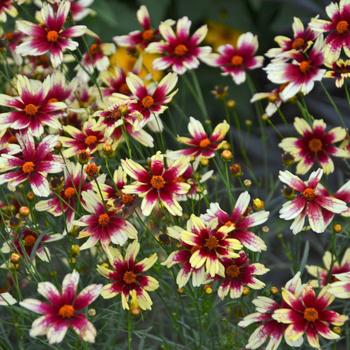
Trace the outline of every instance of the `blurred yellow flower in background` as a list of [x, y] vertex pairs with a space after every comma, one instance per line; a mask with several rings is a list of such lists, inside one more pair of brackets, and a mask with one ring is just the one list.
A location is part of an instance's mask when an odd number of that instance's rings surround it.
[[228, 44], [235, 45], [239, 36], [241, 33], [237, 30], [231, 27], [226, 25], [219, 22], [211, 21], [207, 21], [208, 29], [208, 33], [206, 37], [205, 42], [209, 44], [215, 49], [221, 45]]

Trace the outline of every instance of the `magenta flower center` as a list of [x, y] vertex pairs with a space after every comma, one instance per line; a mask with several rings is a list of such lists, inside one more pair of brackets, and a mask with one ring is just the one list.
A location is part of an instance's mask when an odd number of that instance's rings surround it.
[[212, 236], [208, 238], [205, 241], [205, 245], [209, 250], [213, 250], [217, 248], [219, 246], [219, 242], [217, 238], [214, 236]]
[[348, 32], [349, 27], [349, 23], [345, 20], [341, 20], [337, 23], [336, 27], [336, 31], [340, 34], [342, 34], [346, 32], [347, 30]]
[[154, 34], [154, 30], [150, 29], [148, 29], [142, 32], [142, 36], [143, 40], [150, 41], [152, 38], [153, 40]]
[[317, 138], [313, 138], [308, 142], [308, 146], [311, 151], [316, 153], [322, 150], [323, 145], [321, 140]]
[[47, 32], [47, 40], [50, 42], [56, 42], [58, 40], [59, 36], [58, 32], [54, 30], [52, 30]]
[[231, 278], [237, 278], [240, 274], [240, 268], [236, 265], [233, 264], [233, 265], [228, 266], [225, 271], [226, 275]]
[[34, 116], [38, 111], [39, 107], [33, 104], [27, 104], [24, 109], [25, 113], [30, 116]]
[[304, 319], [310, 322], [312, 322], [316, 321], [319, 317], [318, 311], [314, 308], [306, 308], [304, 311]]
[[316, 196], [315, 191], [314, 193], [314, 189], [310, 188], [306, 188], [303, 192], [302, 194], [305, 199], [308, 200], [313, 200]]
[[135, 273], [131, 271], [126, 271], [123, 276], [123, 281], [127, 284], [131, 284], [136, 282], [136, 277], [137, 277]]
[[66, 304], [59, 308], [58, 314], [63, 318], [72, 318], [74, 316], [75, 312], [75, 310], [73, 306], [68, 304]]
[[199, 144], [199, 147], [202, 148], [207, 148], [211, 143], [211, 141], [207, 138], [205, 138], [201, 140]]
[[102, 226], [106, 226], [110, 222], [110, 218], [108, 214], [106, 213], [102, 213], [104, 214], [100, 214], [98, 218], [98, 223]]
[[97, 141], [97, 137], [94, 135], [90, 135], [86, 137], [84, 142], [86, 142], [84, 143], [88, 146], [90, 146], [96, 143]]
[[149, 108], [154, 104], [154, 100], [153, 97], [148, 95], [143, 98], [141, 102], [142, 104], [145, 108]]
[[25, 174], [29, 174], [33, 172], [35, 168], [35, 164], [33, 162], [29, 161], [27, 162], [25, 162], [22, 166], [22, 170]]
[[292, 45], [291, 45], [293, 49], [298, 50], [302, 48], [305, 44], [305, 40], [303, 38], [299, 37], [293, 40]]
[[311, 61], [305, 60], [301, 62], [300, 61], [299, 67], [300, 71], [305, 74], [306, 73], [310, 70], [311, 66], [310, 62]]
[[162, 176], [153, 175], [150, 182], [153, 188], [154, 188], [158, 190], [162, 189], [165, 186], [166, 182]]
[[64, 191], [64, 197], [68, 199], [69, 199], [74, 196], [76, 192], [74, 188], [72, 187], [67, 187]]
[[239, 66], [243, 64], [244, 60], [242, 56], [238, 55], [234, 55], [231, 59], [231, 64], [234, 66]]
[[180, 44], [176, 46], [174, 52], [176, 56], [180, 56], [180, 57], [185, 55], [188, 51], [188, 49], [184, 44]]
[[31, 247], [35, 244], [36, 240], [36, 237], [30, 234], [24, 237], [24, 246], [27, 247]]

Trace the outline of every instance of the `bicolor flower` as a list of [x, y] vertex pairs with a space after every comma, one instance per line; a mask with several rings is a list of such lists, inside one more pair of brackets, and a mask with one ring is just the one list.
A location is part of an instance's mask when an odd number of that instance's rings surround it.
[[49, 262], [51, 256], [49, 250], [45, 244], [56, 241], [64, 238], [64, 235], [60, 234], [40, 234], [28, 228], [25, 228], [18, 233], [15, 233], [11, 239], [4, 243], [1, 249], [1, 253], [7, 254], [12, 252], [16, 252], [22, 256], [26, 256], [30, 258], [34, 258], [36, 256], [41, 260], [45, 262]]
[[103, 84], [102, 91], [104, 96], [110, 96], [114, 93], [121, 93], [119, 94], [130, 96], [131, 92], [126, 82], [126, 74], [120, 67], [114, 67], [109, 70], [102, 71], [99, 78]]
[[35, 136], [41, 136], [44, 131], [44, 126], [48, 126], [56, 129], [60, 129], [61, 125], [58, 119], [58, 112], [62, 112], [66, 107], [65, 103], [50, 99], [48, 96], [51, 89], [51, 77], [47, 77], [43, 83], [36, 80], [30, 80], [26, 77], [18, 74], [17, 79], [17, 90], [18, 96], [11, 96], [0, 94], [0, 105], [10, 108], [11, 112], [0, 113], [0, 128], [6, 128], [10, 127], [16, 130], [20, 130], [24, 132], [30, 131]]
[[311, 127], [303, 118], [295, 118], [294, 123], [294, 127], [301, 137], [297, 138], [292, 137], [284, 138], [279, 145], [284, 151], [292, 155], [297, 163], [296, 172], [298, 174], [305, 174], [311, 169], [313, 165], [320, 165], [326, 175], [334, 171], [334, 164], [331, 158], [331, 156], [346, 158], [350, 157], [347, 151], [333, 145], [336, 143], [343, 141], [346, 137], [346, 130], [341, 127], [336, 127], [326, 132], [326, 124], [322, 119], [314, 120]]
[[257, 263], [250, 263], [247, 254], [242, 251], [239, 253], [239, 257], [235, 258], [222, 258], [221, 261], [224, 266], [224, 276], [217, 276], [215, 280], [219, 281], [218, 295], [222, 300], [229, 294], [231, 298], [236, 299], [241, 297], [243, 292], [243, 288], [246, 287], [256, 290], [264, 288], [265, 284], [254, 276], [258, 275], [262, 275], [270, 271], [263, 264]]
[[101, 293], [102, 297], [107, 299], [112, 298], [118, 295], [121, 295], [122, 305], [123, 309], [130, 310], [129, 302], [130, 298], [133, 305], [130, 306], [138, 307], [143, 310], [150, 310], [153, 304], [148, 292], [151, 292], [157, 289], [159, 285], [158, 281], [154, 278], [145, 274], [145, 272], [153, 266], [157, 260], [157, 254], [155, 253], [149, 257], [137, 262], [136, 259], [140, 249], [140, 245], [136, 240], [128, 246], [124, 258], [116, 248], [108, 248], [108, 257], [111, 267], [111, 269], [101, 265], [98, 266], [99, 273], [108, 279], [110, 283], [104, 286]]
[[331, 330], [331, 326], [341, 326], [347, 321], [348, 317], [331, 310], [328, 308], [335, 298], [327, 292], [327, 288], [323, 288], [317, 296], [313, 288], [307, 285], [303, 289], [301, 295], [297, 296], [286, 289], [283, 289], [282, 294], [283, 300], [287, 305], [287, 307], [275, 310], [273, 314], [273, 318], [280, 322], [288, 325], [285, 332], [285, 338], [295, 342], [305, 334], [310, 346], [314, 348], [320, 349], [319, 336], [331, 340], [337, 340], [340, 336]]
[[14, 0], [2, 0], [0, 4], [0, 22], [4, 23], [7, 21], [7, 17], [8, 15], [11, 17], [16, 17], [18, 14], [18, 12], [15, 6], [14, 5]]
[[63, 102], [71, 100], [72, 97], [77, 85], [77, 80], [73, 79], [71, 82], [67, 82], [64, 74], [60, 71], [56, 71], [50, 76], [51, 82], [50, 87], [48, 92], [46, 98], [49, 102]]
[[[241, 327], [247, 327], [255, 323], [260, 324], [251, 335], [246, 346], [247, 349], [256, 349], [260, 347], [268, 340], [265, 350], [276, 350], [282, 342], [283, 336], [287, 345], [294, 347], [299, 347], [303, 341], [302, 337], [296, 341], [292, 341], [285, 336], [286, 325], [275, 320], [273, 317], [274, 311], [287, 305], [284, 301], [278, 302], [270, 298], [263, 296], [259, 296], [252, 301], [255, 307], [255, 312], [244, 317], [244, 319], [237, 324]], [[300, 278], [300, 273], [297, 273], [291, 280], [287, 282], [285, 288], [298, 296], [302, 290], [302, 286]]]
[[134, 73], [129, 73], [126, 79], [126, 81], [128, 88], [131, 92], [131, 96], [116, 94], [112, 95], [119, 101], [131, 100], [129, 106], [131, 110], [139, 112], [144, 117], [143, 121], [147, 122], [151, 116], [158, 115], [164, 112], [168, 108], [167, 106], [171, 101], [173, 97], [177, 92], [178, 89], [174, 90], [178, 79], [176, 73], [169, 73], [158, 83], [145, 84], [147, 83]]
[[152, 156], [150, 166], [147, 170], [139, 164], [130, 159], [123, 160], [121, 161], [124, 171], [132, 178], [136, 180], [132, 184], [124, 186], [124, 192], [130, 194], [135, 194], [142, 198], [141, 209], [144, 216], [149, 216], [157, 203], [161, 203], [168, 210], [170, 214], [180, 216], [182, 215], [182, 209], [177, 200], [179, 196], [187, 193], [191, 186], [181, 180], [181, 175], [186, 171], [188, 164], [188, 159], [183, 157], [166, 167], [164, 160], [164, 156], [158, 152], [157, 154]]
[[229, 231], [229, 237], [236, 239], [245, 247], [250, 250], [259, 252], [267, 249], [265, 242], [250, 230], [250, 228], [262, 224], [268, 220], [269, 212], [262, 210], [254, 213], [250, 213], [248, 208], [250, 203], [250, 196], [248, 192], [242, 192], [238, 198], [234, 208], [230, 214], [221, 209], [218, 203], [211, 203], [210, 208], [202, 217], [207, 223], [217, 218], [218, 227], [226, 227]]
[[99, 241], [104, 249], [111, 243], [121, 245], [122, 245], [126, 242], [128, 238], [133, 239], [137, 239], [137, 232], [134, 226], [123, 218], [120, 212], [115, 208], [107, 206], [97, 194], [92, 191], [87, 191], [82, 194], [84, 208], [88, 211], [89, 214], [83, 216], [73, 223], [84, 228], [79, 234], [79, 238], [84, 238], [89, 237], [87, 241], [80, 247], [81, 250], [88, 249], [95, 246]]
[[76, 210], [78, 205], [78, 201], [83, 202], [82, 193], [93, 189], [93, 185], [87, 181], [86, 173], [82, 171], [82, 165], [78, 163], [73, 163], [67, 160], [65, 163], [63, 186], [53, 193], [52, 198], [36, 203], [35, 208], [37, 211], [48, 212], [55, 216], [65, 215], [65, 218], [68, 231], [72, 228]]
[[326, 78], [330, 78], [335, 79], [335, 84], [337, 88], [341, 88], [344, 84], [344, 81], [350, 78], [350, 59], [345, 60], [341, 59], [339, 59], [330, 64], [326, 64], [327, 68], [328, 68], [326, 72], [324, 77]]
[[72, 17], [73, 21], [79, 21], [83, 19], [90, 14], [95, 12], [93, 10], [88, 7], [93, 3], [94, 0], [69, 0], [71, 4], [70, 13]]
[[165, 70], [169, 68], [173, 71], [180, 75], [184, 74], [188, 70], [192, 70], [198, 68], [200, 61], [198, 60], [203, 60], [211, 51], [210, 46], [199, 47], [200, 43], [204, 40], [208, 30], [206, 25], [201, 26], [193, 35], [190, 35], [191, 22], [187, 17], [183, 17], [176, 22], [176, 34], [172, 28], [173, 22], [171, 21], [166, 21], [161, 23], [159, 27], [159, 32], [163, 39], [159, 42], [155, 42], [151, 43], [147, 46], [146, 51], [152, 53], [157, 53], [162, 55], [162, 57], [156, 58], [153, 62], [153, 68], [157, 70]]
[[219, 54], [210, 54], [205, 61], [208, 64], [212, 66], [218, 67], [223, 71], [222, 75], [230, 75], [237, 85], [243, 83], [246, 79], [246, 71], [260, 68], [263, 64], [263, 56], [255, 56], [258, 49], [258, 41], [257, 36], [249, 32], [239, 35], [236, 47], [229, 44], [220, 46], [218, 49]]
[[350, 41], [350, 3], [346, 0], [341, 0], [339, 3], [333, 2], [326, 7], [326, 12], [330, 20], [322, 20], [317, 17], [312, 19], [310, 23], [310, 26], [312, 30], [318, 33], [327, 33], [325, 40], [325, 49], [324, 47], [325, 58], [328, 63], [336, 61], [339, 57], [343, 48], [345, 53], [350, 58], [349, 39]]
[[347, 210], [347, 206], [344, 201], [329, 195], [325, 193], [320, 183], [323, 173], [321, 169], [318, 170], [311, 173], [308, 180], [306, 181], [301, 180], [298, 176], [294, 175], [288, 171], [280, 171], [279, 176], [280, 181], [288, 186], [296, 192], [296, 196], [294, 199], [284, 203], [280, 211], [280, 218], [287, 220], [294, 220], [291, 226], [291, 230], [296, 234], [303, 230], [305, 219], [307, 217], [311, 228], [314, 232], [321, 233], [325, 231], [331, 220], [325, 220], [323, 212], [324, 210], [331, 213], [339, 214]]
[[53, 154], [53, 150], [58, 141], [58, 137], [53, 135], [46, 136], [40, 143], [36, 145], [32, 135], [28, 133], [24, 135], [18, 134], [16, 136], [22, 151], [16, 155], [4, 154], [3, 153], [0, 159], [0, 171], [6, 173], [0, 175], [0, 184], [8, 183], [10, 188], [15, 188], [20, 184], [27, 181], [31, 187], [32, 190], [37, 196], [42, 197], [48, 196], [50, 193], [49, 183], [47, 179], [48, 174], [57, 173], [61, 172], [63, 168], [62, 159], [58, 156]]
[[350, 299], [350, 272], [348, 271], [349, 272], [338, 274], [337, 273], [336, 279], [337, 277], [337, 281], [332, 283], [329, 287], [329, 292], [337, 298], [344, 299]]
[[265, 56], [272, 58], [280, 58], [282, 53], [283, 54], [296, 50], [303, 52], [314, 42], [316, 38], [316, 34], [315, 34], [308, 25], [305, 29], [303, 22], [298, 17], [294, 17], [292, 26], [293, 32], [293, 37], [291, 38], [284, 36], [276, 36], [274, 39], [277, 44], [280, 47], [269, 49]]
[[330, 283], [339, 281], [338, 276], [339, 274], [350, 273], [350, 247], [344, 253], [343, 257], [340, 263], [335, 255], [334, 257], [330, 251], [326, 251], [323, 257], [323, 267], [312, 265], [306, 265], [307, 272], [311, 275], [317, 279], [312, 280], [309, 282], [312, 286], [317, 287], [323, 287]]
[[283, 101], [285, 101], [291, 98], [300, 92], [305, 95], [309, 93], [313, 88], [316, 81], [322, 80], [326, 70], [321, 68], [324, 62], [323, 47], [323, 39], [320, 35], [313, 46], [307, 53], [299, 52], [291, 52], [288, 61], [280, 60], [273, 61], [264, 68], [266, 71], [270, 81], [276, 84], [288, 84], [283, 90], [280, 95]]
[[237, 239], [229, 238], [225, 227], [218, 228], [217, 221], [215, 219], [207, 223], [193, 214], [187, 222], [187, 228], [181, 232], [181, 241], [188, 245], [191, 250], [191, 256], [189, 261], [192, 267], [198, 269], [205, 265], [206, 274], [207, 272], [212, 278], [216, 275], [225, 276], [225, 267], [221, 260], [224, 258], [234, 258], [239, 256], [236, 251], [241, 249], [242, 245]]
[[176, 278], [176, 282], [179, 288], [184, 287], [188, 282], [191, 279], [193, 287], [197, 287], [205, 283], [208, 279], [208, 275], [206, 271], [204, 265], [199, 268], [195, 268], [191, 265], [190, 261], [192, 254], [192, 246], [185, 243], [181, 241], [181, 237], [183, 229], [177, 226], [167, 227], [167, 234], [171, 237], [175, 239], [180, 242], [181, 248], [171, 253], [168, 258], [161, 264], [169, 268], [175, 265], [179, 265], [180, 269], [178, 273]]
[[63, 28], [71, 7], [71, 1], [61, 1], [56, 11], [51, 5], [45, 3], [43, 4], [40, 12], [42, 23], [36, 24], [26, 21], [17, 21], [17, 26], [19, 30], [26, 35], [21, 45], [17, 48], [17, 52], [24, 56], [37, 56], [49, 53], [53, 67], [58, 67], [63, 60], [63, 53], [66, 49], [71, 51], [76, 50], [79, 44], [71, 39], [71, 38], [82, 36], [86, 30], [86, 26], [80, 25], [67, 28]]
[[127, 35], [116, 36], [113, 38], [117, 45], [123, 47], [132, 47], [139, 46], [142, 48], [146, 48], [150, 43], [154, 41], [159, 40], [159, 30], [152, 27], [151, 20], [148, 10], [146, 6], [141, 5], [137, 12], [137, 19], [141, 27], [141, 30], [132, 31]]
[[82, 130], [77, 129], [71, 125], [63, 126], [63, 131], [70, 136], [61, 136], [60, 139], [64, 148], [63, 153], [62, 151], [64, 157], [69, 158], [78, 155], [80, 152], [87, 151], [91, 154], [102, 148], [105, 138], [104, 132], [102, 126], [97, 123], [94, 119], [90, 119], [84, 123]]
[[83, 341], [93, 343], [96, 335], [96, 329], [87, 319], [83, 310], [93, 302], [99, 296], [102, 286], [99, 284], [92, 284], [83, 289], [78, 295], [77, 290], [79, 279], [79, 274], [76, 270], [65, 276], [62, 283], [62, 290], [60, 293], [55, 286], [49, 282], [42, 282], [38, 283], [38, 293], [48, 300], [45, 302], [35, 299], [26, 299], [19, 303], [21, 306], [42, 316], [35, 320], [30, 331], [30, 336], [34, 337], [39, 336], [46, 335], [50, 344], [59, 343], [63, 340], [68, 329], [71, 328], [76, 332]]
[[229, 124], [225, 121], [217, 125], [211, 135], [208, 135], [200, 121], [190, 116], [190, 121], [188, 125], [188, 130], [191, 137], [182, 137], [178, 136], [177, 141], [187, 146], [187, 148], [173, 152], [169, 152], [169, 156], [177, 158], [183, 156], [190, 156], [194, 158], [198, 164], [201, 158], [213, 158], [217, 150], [219, 150], [222, 146], [226, 135], [230, 128]]

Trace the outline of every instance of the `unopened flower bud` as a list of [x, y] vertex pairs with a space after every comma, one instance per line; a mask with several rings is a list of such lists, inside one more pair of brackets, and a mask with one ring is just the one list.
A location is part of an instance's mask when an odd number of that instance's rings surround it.
[[222, 150], [221, 156], [223, 159], [227, 161], [232, 159], [233, 157], [233, 155], [231, 151], [229, 150], [224, 150], [223, 152]]
[[248, 287], [244, 287], [243, 290], [242, 294], [244, 295], [242, 296], [246, 296], [250, 293], [250, 289]]
[[19, 212], [20, 216], [25, 217], [29, 216], [30, 214], [30, 209], [26, 206], [22, 206], [21, 208], [20, 206]]
[[82, 151], [81, 150], [78, 154], [78, 160], [80, 164], [84, 164], [88, 163], [88, 162], [90, 159], [90, 153], [86, 150]]
[[203, 288], [205, 293], [208, 294], [212, 294], [213, 292], [212, 286], [209, 284], [205, 284]]
[[10, 262], [14, 264], [18, 264], [20, 260], [21, 257], [20, 256], [18, 253], [12, 253], [10, 257]]
[[259, 198], [255, 198], [254, 200], [253, 198], [253, 206], [255, 210], [259, 211], [264, 209], [265, 205], [264, 201]]
[[248, 188], [252, 186], [252, 181], [249, 179], [245, 179], [243, 182], [244, 186], [248, 187]]
[[263, 226], [262, 229], [263, 234], [264, 233], [268, 233], [270, 230], [268, 226]]
[[242, 175], [242, 170], [240, 164], [236, 163], [235, 163], [230, 166], [230, 170], [232, 174], [232, 175], [237, 176], [237, 177]]
[[334, 233], [338, 233], [342, 232], [343, 228], [341, 224], [337, 223], [336, 223], [334, 224], [333, 225], [333, 231]]
[[97, 177], [99, 170], [98, 166], [94, 163], [90, 163], [86, 165], [85, 169], [85, 173], [91, 178]]
[[209, 164], [209, 160], [206, 158], [201, 158], [200, 160], [200, 164], [203, 166], [207, 166]]
[[342, 331], [341, 327], [337, 326], [333, 327], [333, 332], [339, 335], [343, 332]]
[[279, 291], [278, 287], [274, 286], [272, 286], [270, 290], [273, 295], [275, 295], [279, 293]]
[[232, 109], [234, 109], [236, 106], [236, 101], [232, 99], [229, 99], [226, 104], [227, 108]]
[[60, 151], [62, 148], [62, 143], [59, 141], [57, 141], [54, 147], [55, 150]]
[[96, 316], [96, 310], [93, 308], [92, 308], [88, 310], [88, 315], [92, 317]]
[[74, 255], [79, 255], [80, 253], [80, 249], [79, 245], [73, 244], [71, 247], [71, 254]]
[[31, 201], [32, 201], [35, 197], [34, 193], [30, 191], [30, 192], [27, 193], [27, 199]]

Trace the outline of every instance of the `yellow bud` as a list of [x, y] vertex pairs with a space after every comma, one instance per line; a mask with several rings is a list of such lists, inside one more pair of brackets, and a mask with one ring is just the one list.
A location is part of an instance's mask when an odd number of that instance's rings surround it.
[[227, 160], [227, 161], [232, 159], [233, 157], [233, 155], [231, 151], [229, 150], [225, 150], [221, 153], [221, 157], [225, 160]]
[[202, 158], [201, 157], [200, 162], [202, 166], [207, 166], [209, 162], [210, 161], [206, 158]]
[[267, 233], [268, 233], [270, 229], [269, 228], [268, 226], [263, 226], [262, 228], [262, 232]]
[[33, 200], [35, 196], [33, 192], [28, 192], [27, 195], [27, 199], [31, 201], [32, 200]]
[[253, 182], [249, 179], [245, 179], [243, 182], [246, 187], [251, 187], [252, 183]]
[[22, 217], [26, 217], [29, 216], [30, 212], [29, 208], [25, 206], [22, 206], [21, 208], [20, 206], [19, 213]]
[[230, 99], [226, 102], [226, 106], [231, 109], [234, 109], [236, 106], [236, 101], [232, 99]]
[[88, 315], [92, 317], [96, 316], [96, 310], [93, 308], [92, 308], [88, 310]]
[[250, 289], [248, 287], [244, 287], [243, 290], [242, 294], [245, 296], [246, 296], [250, 293]]
[[337, 326], [333, 327], [333, 332], [339, 335], [343, 332], [342, 331], [341, 327]]
[[265, 205], [264, 201], [259, 198], [255, 198], [254, 200], [253, 198], [253, 206], [255, 210], [259, 211], [264, 209]]
[[333, 229], [334, 233], [338, 233], [342, 232], [343, 229], [341, 224], [337, 223], [336, 223], [334, 224], [333, 225]]
[[185, 290], [183, 289], [185, 288], [178, 288], [178, 290], [177, 290], [179, 294], [183, 294]]
[[79, 255], [80, 251], [80, 247], [77, 245], [75, 244], [71, 246], [71, 251], [72, 255]]
[[205, 293], [208, 294], [212, 294], [213, 290], [211, 285], [209, 284], [205, 284], [203, 288]]
[[15, 253], [12, 253], [10, 257], [10, 262], [14, 264], [18, 264], [20, 260], [20, 258], [21, 258], [19, 254]]
[[272, 294], [276, 295], [277, 293], [278, 295], [279, 291], [278, 287], [274, 286], [272, 286], [270, 290]]

